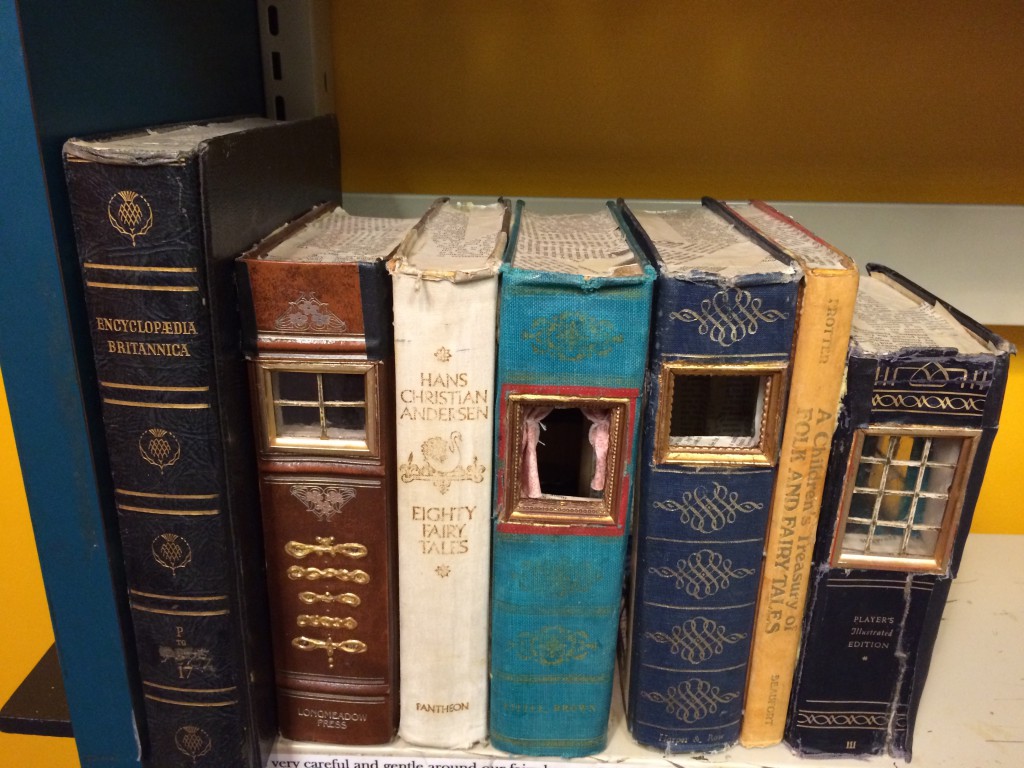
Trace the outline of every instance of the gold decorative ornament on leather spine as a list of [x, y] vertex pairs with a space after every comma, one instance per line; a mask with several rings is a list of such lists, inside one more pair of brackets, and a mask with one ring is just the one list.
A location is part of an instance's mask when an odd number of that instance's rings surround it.
[[351, 630], [357, 628], [358, 622], [353, 617], [347, 617], [343, 618], [319, 615], [309, 615], [303, 614], [297, 616], [296, 622], [299, 627], [320, 627], [336, 629], [347, 629]]
[[359, 606], [361, 602], [360, 597], [353, 593], [347, 593], [335, 594], [328, 592], [320, 594], [309, 591], [305, 591], [298, 594], [298, 599], [305, 604], [313, 604], [319, 602], [332, 603], [332, 602], [344, 604], [353, 607]]
[[366, 653], [367, 649], [366, 643], [353, 639], [341, 641], [333, 641], [329, 636], [326, 640], [322, 640], [301, 636], [292, 639], [292, 645], [302, 651], [313, 651], [322, 650], [326, 651], [328, 658], [328, 666], [333, 668], [335, 651], [352, 654]]
[[356, 543], [348, 543], [334, 544], [334, 537], [317, 537], [314, 544], [307, 544], [295, 541], [289, 541], [284, 547], [285, 552], [296, 559], [301, 559], [311, 555], [340, 556], [357, 559], [367, 556], [368, 551], [366, 546]]
[[306, 568], [298, 566], [290, 566], [286, 572], [289, 579], [294, 580], [307, 579], [305, 580], [337, 579], [344, 582], [350, 582], [360, 584], [369, 584], [370, 576], [365, 571], [330, 568], [321, 569], [312, 567]]

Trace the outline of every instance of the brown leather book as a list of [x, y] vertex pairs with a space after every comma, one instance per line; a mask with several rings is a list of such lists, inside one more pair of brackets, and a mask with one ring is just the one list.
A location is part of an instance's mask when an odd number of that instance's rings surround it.
[[377, 744], [390, 742], [396, 733], [398, 704], [393, 365], [390, 284], [384, 262], [416, 221], [350, 216], [336, 206], [315, 210], [239, 258], [239, 282], [254, 404], [280, 729], [286, 739], [348, 744]]

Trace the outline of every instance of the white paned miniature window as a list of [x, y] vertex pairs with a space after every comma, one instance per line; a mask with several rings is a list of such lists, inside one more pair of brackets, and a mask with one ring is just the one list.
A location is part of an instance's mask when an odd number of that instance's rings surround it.
[[843, 514], [833, 555], [833, 563], [839, 565], [943, 572], [946, 568], [962, 500], [963, 489], [976, 440], [975, 433], [910, 430], [888, 431], [867, 430], [856, 433], [848, 475]]
[[374, 402], [375, 380], [373, 364], [355, 363], [320, 364], [305, 366], [300, 363], [261, 364], [262, 374], [260, 393], [267, 448], [297, 451], [320, 451], [364, 454], [374, 452]]

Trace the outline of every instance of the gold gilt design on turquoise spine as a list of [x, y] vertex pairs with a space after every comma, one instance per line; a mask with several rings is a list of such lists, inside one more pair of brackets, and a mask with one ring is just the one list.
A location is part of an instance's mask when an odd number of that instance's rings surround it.
[[721, 654], [725, 649], [727, 644], [732, 645], [749, 637], [746, 633], [728, 633], [726, 626], [705, 617], [696, 617], [678, 625], [674, 625], [670, 634], [659, 632], [645, 632], [645, 637], [661, 644], [670, 644], [671, 653], [692, 664], [705, 662]]
[[755, 570], [746, 568], [733, 569], [731, 560], [712, 550], [704, 549], [691, 554], [684, 560], [677, 561], [676, 568], [662, 567], [658, 568], [650, 567], [648, 571], [661, 577], [674, 579], [676, 588], [684, 590], [690, 596], [699, 600], [712, 596], [729, 587], [732, 579], [742, 579], [754, 574]]
[[545, 666], [557, 666], [569, 661], [582, 661], [593, 651], [597, 650], [598, 645], [591, 641], [589, 634], [583, 630], [573, 630], [557, 627], [544, 627], [534, 632], [521, 632], [513, 642], [513, 646], [518, 657], [526, 661], [535, 662]]
[[773, 309], [762, 311], [761, 307], [763, 302], [762, 298], [754, 298], [750, 292], [737, 288], [730, 288], [717, 292], [713, 297], [702, 300], [699, 311], [688, 309], [681, 309], [670, 314], [670, 318], [686, 323], [698, 323], [698, 331], [700, 335], [709, 337], [711, 341], [723, 347], [728, 347], [759, 331], [760, 323], [773, 323], [788, 317], [787, 313]]
[[531, 351], [537, 355], [552, 358], [559, 361], [576, 362], [595, 357], [606, 357], [625, 339], [612, 322], [574, 311], [567, 311], [556, 315], [535, 319], [529, 329], [522, 332], [523, 340], [529, 342]]
[[679, 502], [671, 499], [655, 502], [651, 505], [657, 509], [680, 513], [680, 522], [701, 533], [710, 533], [718, 531], [735, 521], [739, 513], [749, 513], [763, 509], [764, 505], [760, 503], [740, 501], [738, 493], [732, 492], [718, 482], [713, 482], [714, 489], [710, 494], [704, 486], [699, 486], [692, 491], [683, 493]]
[[692, 678], [667, 689], [664, 693], [643, 691], [640, 694], [643, 699], [664, 705], [667, 712], [678, 720], [688, 723], [694, 723], [716, 713], [720, 705], [728, 703], [739, 696], [739, 692], [720, 693], [720, 688], [700, 679]]
[[604, 573], [600, 567], [595, 564], [587, 562], [554, 562], [544, 559], [532, 559], [523, 561], [514, 576], [517, 586], [521, 591], [529, 593], [539, 593], [548, 597], [563, 598], [587, 593], [602, 580]]

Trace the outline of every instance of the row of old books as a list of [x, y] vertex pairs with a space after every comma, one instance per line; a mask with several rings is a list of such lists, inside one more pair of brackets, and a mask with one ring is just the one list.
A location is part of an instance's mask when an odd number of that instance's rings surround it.
[[146, 742], [151, 765], [259, 765], [278, 722], [287, 738], [349, 744], [388, 743], [396, 734], [414, 744], [460, 749], [484, 740], [514, 754], [579, 756], [604, 748], [618, 650], [629, 729], [637, 742], [669, 753], [788, 741], [799, 753], [909, 753], [913, 720], [949, 582], [955, 574], [999, 415], [1010, 345], [897, 274], [874, 266], [860, 284], [852, 261], [767, 205], [717, 203], [647, 212], [619, 201], [586, 215], [545, 216], [522, 205], [437, 202], [417, 220], [355, 217], [340, 208], [338, 142], [333, 118], [291, 123], [229, 122], [67, 142], [67, 176], [85, 285], [141, 682]]

